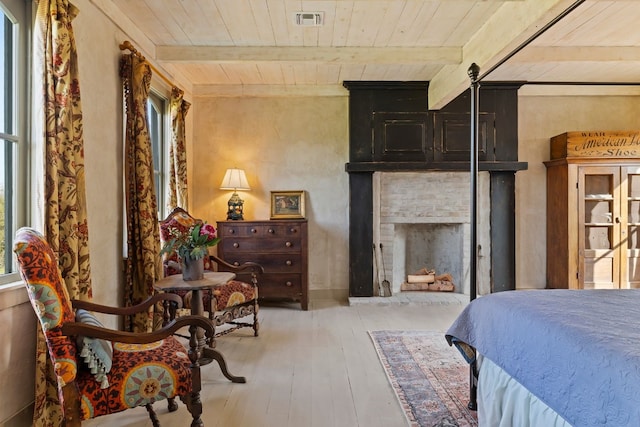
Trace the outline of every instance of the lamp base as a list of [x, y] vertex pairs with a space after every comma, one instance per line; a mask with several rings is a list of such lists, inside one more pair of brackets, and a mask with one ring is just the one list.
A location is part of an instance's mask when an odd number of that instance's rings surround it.
[[234, 192], [228, 202], [227, 220], [243, 220], [243, 206], [244, 202], [239, 196], [236, 192]]

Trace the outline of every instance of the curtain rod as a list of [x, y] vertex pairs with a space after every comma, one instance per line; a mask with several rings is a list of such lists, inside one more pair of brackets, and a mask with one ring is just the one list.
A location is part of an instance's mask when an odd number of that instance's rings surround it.
[[146, 61], [146, 58], [134, 47], [130, 41], [125, 41], [119, 45], [120, 50], [129, 50], [140, 59], [147, 62], [150, 68], [165, 82], [171, 87], [176, 87], [178, 86], [167, 77], [159, 70], [155, 67], [148, 61]]

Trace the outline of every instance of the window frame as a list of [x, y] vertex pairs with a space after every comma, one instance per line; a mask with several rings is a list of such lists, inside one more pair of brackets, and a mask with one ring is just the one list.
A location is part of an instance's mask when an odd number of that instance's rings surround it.
[[[168, 152], [170, 141], [170, 99], [162, 91], [152, 88], [149, 93], [147, 104], [147, 116], [153, 159], [154, 157], [154, 181], [159, 221], [168, 215], [167, 208], [167, 203], [169, 176], [169, 158]], [[154, 121], [151, 116], [152, 108], [157, 113], [158, 119]], [[158, 157], [156, 166], [156, 156]]]
[[[5, 191], [4, 238], [2, 242], [5, 246], [4, 251], [5, 272], [0, 273], [0, 288], [20, 280], [12, 249], [14, 235], [18, 228], [27, 224], [27, 214], [30, 204], [27, 188], [29, 181], [28, 158], [30, 139], [29, 127], [31, 102], [29, 96], [31, 73], [30, 53], [31, 43], [30, 36], [33, 25], [33, 15], [32, 2], [24, 0], [0, 0], [0, 10], [4, 19], [12, 22], [11, 28], [3, 27], [3, 48], [4, 76], [11, 74], [10, 78], [1, 79], [5, 82], [3, 106], [11, 108], [10, 112], [3, 111], [1, 120], [5, 121], [0, 129], [0, 139], [3, 143], [3, 162]], [[8, 38], [11, 46], [6, 45]]]

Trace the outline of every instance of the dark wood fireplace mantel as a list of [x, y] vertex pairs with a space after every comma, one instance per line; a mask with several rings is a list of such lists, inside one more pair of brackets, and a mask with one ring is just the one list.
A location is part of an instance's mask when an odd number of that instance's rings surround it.
[[[470, 171], [470, 166], [469, 162], [439, 162], [435, 163], [417, 162], [358, 162], [354, 163], [347, 163], [345, 166], [345, 172], [409, 172], [432, 171]], [[525, 170], [529, 167], [527, 162], [479, 162], [478, 169], [481, 171], [514, 171]]]
[[[433, 171], [469, 171], [470, 107], [469, 90], [462, 94], [441, 110], [427, 111], [428, 82], [345, 82], [344, 86], [350, 91], [349, 110], [349, 129], [350, 135], [349, 160], [344, 169], [349, 173], [350, 197], [349, 253], [350, 259], [350, 297], [373, 296], [373, 190], [372, 177], [374, 172]], [[491, 292], [515, 288], [515, 172], [527, 169], [527, 162], [518, 162], [517, 107], [517, 91], [522, 84], [510, 83], [482, 83], [479, 99], [479, 133], [478, 154], [479, 170], [490, 172], [491, 242]]]

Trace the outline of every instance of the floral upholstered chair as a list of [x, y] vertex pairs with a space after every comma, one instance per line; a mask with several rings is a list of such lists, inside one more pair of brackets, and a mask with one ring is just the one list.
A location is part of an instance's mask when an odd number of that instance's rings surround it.
[[104, 328], [92, 313], [96, 312], [114, 315], [129, 315], [145, 310], [153, 304], [163, 301], [167, 317], [181, 305], [181, 299], [177, 295], [157, 294], [138, 306], [123, 308], [109, 307], [84, 301], [71, 301], [62, 279], [54, 253], [42, 235], [31, 228], [21, 228], [16, 234], [14, 249], [29, 298], [42, 328], [57, 381], [58, 393], [63, 412], [65, 426], [80, 426], [81, 421], [123, 411], [134, 407], [146, 406], [154, 426], [160, 425], [151, 404], [168, 398], [170, 411], [176, 410], [177, 406], [173, 398], [179, 396], [193, 416], [191, 427], [203, 427], [200, 393], [201, 388], [196, 339], [188, 350], [173, 335], [177, 330], [187, 326], [193, 335], [198, 327], [204, 328], [207, 337], [212, 337], [214, 332], [209, 319], [203, 316], [188, 316], [182, 317], [151, 333], [130, 333]]
[[[230, 326], [215, 333], [215, 338], [243, 327], [251, 327], [254, 331], [254, 336], [258, 336], [259, 325], [258, 316], [259, 307], [258, 302], [258, 275], [262, 274], [264, 270], [259, 264], [248, 262], [238, 266], [232, 265], [213, 255], [209, 255], [205, 260], [205, 270], [224, 269], [224, 271], [251, 273], [251, 284], [236, 280], [231, 280], [225, 284], [214, 287], [211, 292], [203, 292], [203, 305], [215, 327], [225, 325]], [[165, 243], [170, 239], [172, 229], [177, 229], [183, 232], [197, 224], [203, 224], [202, 220], [193, 218], [188, 212], [178, 206], [164, 220], [160, 221], [160, 232], [161, 240]], [[180, 261], [176, 252], [163, 254], [164, 276], [181, 273]], [[191, 293], [180, 294], [184, 299], [184, 306], [189, 308]], [[252, 320], [238, 320], [252, 315]], [[209, 345], [215, 348], [215, 340], [212, 340]]]

